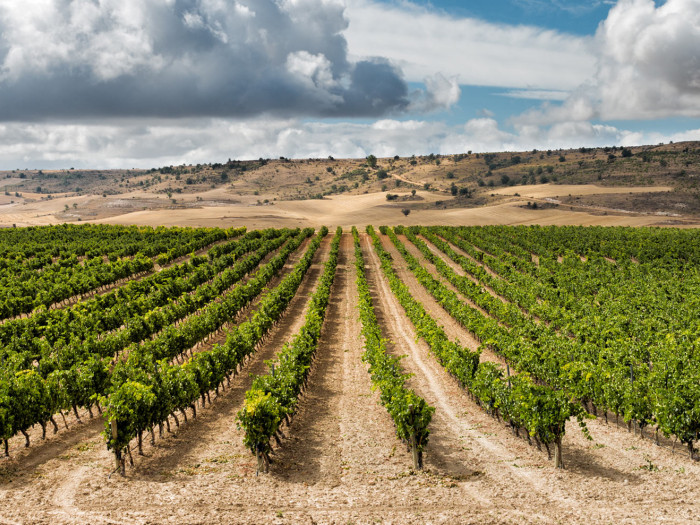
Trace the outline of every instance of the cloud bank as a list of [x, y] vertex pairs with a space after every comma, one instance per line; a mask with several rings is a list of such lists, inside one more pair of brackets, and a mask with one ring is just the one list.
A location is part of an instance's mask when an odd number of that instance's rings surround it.
[[[142, 167], [219, 161], [231, 158], [396, 155], [560, 148], [700, 139], [700, 129], [668, 134], [630, 132], [608, 121], [700, 116], [700, 0], [668, 0], [658, 7], [653, 0], [619, 0], [593, 37], [580, 37], [534, 27], [494, 24], [471, 18], [461, 19], [402, 0], [387, 4], [369, 0], [29, 0], [13, 2], [0, 2], [0, 169], [64, 167]], [[480, 105], [479, 117], [457, 125], [425, 121], [423, 114], [455, 106], [463, 84], [506, 87], [505, 97], [537, 101], [538, 107], [499, 124], [490, 110]], [[557, 4], [563, 9], [577, 5], [569, 0], [522, 0]], [[407, 82], [423, 83], [422, 89], [410, 89]]]
[[415, 120], [402, 121], [387, 119], [367, 123], [256, 119], [241, 121], [218, 119], [188, 119], [184, 121], [134, 122], [120, 126], [9, 123], [0, 126], [0, 169], [65, 168], [148, 168], [167, 165], [220, 162], [229, 158], [238, 159], [276, 158], [280, 156], [295, 158], [324, 158], [330, 155], [340, 158], [361, 158], [371, 153], [380, 156], [441, 153], [500, 151], [525, 151], [533, 149], [577, 148], [583, 146], [629, 145], [688, 140], [700, 140], [700, 129], [674, 134], [636, 133], [606, 125], [595, 125], [588, 122], [566, 122], [547, 127], [524, 125], [506, 131], [491, 117], [481, 117], [453, 127], [444, 123]]
[[374, 117], [405, 111], [412, 101], [401, 72], [385, 58], [368, 57], [358, 61], [349, 61], [344, 33], [348, 25], [342, 2], [333, 0], [25, 0], [0, 3], [0, 121], [21, 121], [92, 118], [151, 117], [180, 118], [210, 116], [245, 118], [262, 114], [286, 117]]
[[562, 121], [659, 119], [673, 117], [700, 118], [700, 0], [668, 0], [658, 8], [653, 0], [620, 0], [610, 11], [608, 17], [601, 23], [595, 37], [595, 47], [598, 58], [595, 74], [571, 93], [561, 105], [547, 105], [515, 118], [514, 122], [546, 125]]

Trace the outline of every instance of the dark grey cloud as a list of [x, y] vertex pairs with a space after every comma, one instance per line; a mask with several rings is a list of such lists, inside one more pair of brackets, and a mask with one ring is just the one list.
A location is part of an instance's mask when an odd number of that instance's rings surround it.
[[84, 118], [152, 117], [176, 118], [210, 116], [245, 117], [267, 114], [282, 117], [373, 117], [400, 112], [408, 107], [410, 96], [401, 72], [381, 57], [353, 63], [348, 60], [346, 42], [342, 32], [347, 26], [343, 5], [335, 0], [59, 0], [46, 1], [28, 0], [0, 4], [0, 121], [38, 121]]

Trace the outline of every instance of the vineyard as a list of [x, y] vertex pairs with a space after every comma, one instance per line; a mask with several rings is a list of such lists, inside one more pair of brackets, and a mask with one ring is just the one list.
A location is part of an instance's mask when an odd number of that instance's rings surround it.
[[697, 230], [607, 227], [368, 227], [364, 230], [160, 228], [94, 225], [0, 229], [0, 495], [0, 523], [294, 522], [501, 523], [693, 522], [697, 517], [700, 421], [700, 236]]

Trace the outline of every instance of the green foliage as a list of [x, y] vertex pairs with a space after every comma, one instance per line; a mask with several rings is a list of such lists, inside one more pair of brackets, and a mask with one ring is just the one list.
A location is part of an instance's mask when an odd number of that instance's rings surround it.
[[338, 227], [331, 244], [331, 251], [318, 285], [310, 301], [304, 324], [291, 341], [284, 345], [275, 362], [270, 364], [270, 374], [256, 377], [246, 396], [246, 404], [237, 416], [238, 425], [245, 431], [244, 442], [254, 455], [267, 459], [271, 450], [270, 440], [277, 432], [282, 418], [289, 418], [295, 413], [301, 389], [305, 385], [321, 331], [336, 270], [340, 240], [342, 235], [342, 228]]
[[[445, 333], [419, 303], [412, 299], [404, 284], [399, 281], [392, 287], [418, 332], [427, 342], [440, 363], [461, 382], [484, 407], [492, 413], [498, 414], [516, 428], [525, 428], [529, 434], [546, 443], [559, 443], [564, 433], [566, 421], [571, 417], [577, 417], [583, 426], [584, 412], [564, 394], [546, 386], [539, 386], [526, 374], [520, 374], [505, 381], [501, 372], [492, 365], [480, 364], [478, 354], [462, 347], [457, 343], [449, 341]], [[447, 288], [420, 265], [417, 259], [410, 254], [391, 229], [387, 229], [387, 234], [418, 280], [446, 311], [472, 332], [486, 345], [497, 351], [494, 343], [510, 336], [492, 319], [484, 317], [482, 313], [464, 303], [454, 292]], [[452, 269], [442, 261], [408, 229], [404, 229], [404, 233], [454, 286], [468, 291], [464, 283], [480, 288], [468, 279], [459, 279]], [[374, 249], [383, 257], [383, 249], [377, 237]], [[390, 268], [390, 260], [385, 258], [385, 274]], [[487, 294], [497, 303], [504, 304]], [[440, 244], [434, 236], [430, 239]]]
[[381, 402], [387, 409], [393, 420], [396, 427], [397, 436], [407, 444], [415, 443], [419, 455], [428, 443], [429, 426], [434, 410], [421, 398], [411, 390], [406, 388], [405, 383], [408, 376], [402, 373], [400, 367], [400, 359], [386, 354], [386, 342], [381, 337], [381, 332], [374, 309], [369, 287], [365, 273], [365, 263], [360, 244], [357, 229], [353, 227], [355, 254], [356, 281], [359, 293], [359, 305], [365, 348], [362, 360], [370, 364], [369, 372], [372, 378], [373, 388], [379, 389]]

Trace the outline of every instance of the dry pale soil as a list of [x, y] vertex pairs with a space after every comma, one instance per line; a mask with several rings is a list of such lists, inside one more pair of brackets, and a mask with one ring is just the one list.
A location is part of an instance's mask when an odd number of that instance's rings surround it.
[[[265, 361], [273, 357], [302, 325], [305, 312], [330, 250], [330, 235], [325, 239], [288, 310], [259, 351], [222, 392], [178, 427], [171, 421], [172, 432], [146, 445], [125, 477], [110, 474], [113, 463], [101, 436], [103, 421], [81, 413], [82, 424], [70, 415], [67, 428], [41, 442], [39, 428], [31, 431], [32, 447], [25, 449], [21, 438], [11, 440], [10, 459], [0, 459], [0, 523], [92, 524], [201, 523], [611, 523], [697, 523], [700, 515], [700, 467], [684, 452], [629, 433], [626, 427], [598, 420], [588, 422], [593, 441], [586, 440], [575, 423], [568, 427], [564, 442], [565, 470], [555, 470], [546, 455], [480, 409], [440, 366], [416, 333], [388, 286], [367, 236], [361, 236], [371, 290], [381, 328], [393, 354], [404, 355], [400, 365], [411, 375], [408, 384], [436, 408], [423, 472], [412, 472], [410, 455], [395, 435], [393, 424], [372, 388], [363, 353], [351, 235], [343, 235], [337, 274], [310, 382], [294, 419], [285, 429], [281, 446], [276, 446], [270, 473], [257, 476], [255, 459], [244, 446], [235, 418], [254, 375], [266, 372]], [[450, 336], [473, 348], [475, 338], [443, 312], [401, 263], [399, 253], [384, 239], [386, 248], [393, 254], [399, 274], [430, 314], [439, 319]], [[283, 273], [302, 255], [298, 250]], [[434, 267], [421, 257], [422, 263], [436, 275]], [[486, 355], [482, 358], [499, 361], [497, 356]]]

